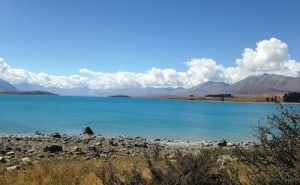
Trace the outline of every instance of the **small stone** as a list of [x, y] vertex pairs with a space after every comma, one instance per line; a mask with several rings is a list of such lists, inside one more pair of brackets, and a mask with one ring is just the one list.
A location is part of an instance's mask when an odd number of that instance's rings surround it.
[[234, 146], [234, 144], [230, 142], [229, 143], [228, 141], [227, 146], [230, 147]]
[[20, 169], [20, 165], [16, 165], [8, 167], [5, 169], [8, 171], [17, 170], [15, 169]]
[[41, 163], [37, 160], [35, 160], [35, 162], [34, 160], [32, 164], [36, 164]]
[[80, 152], [81, 150], [82, 149], [76, 146], [75, 146], [71, 148], [71, 152]]
[[20, 152], [23, 150], [21, 148], [17, 147], [13, 150], [15, 151]]
[[8, 152], [5, 154], [10, 156], [16, 154], [12, 151]]
[[44, 154], [37, 154], [36, 157], [43, 158], [45, 157]]
[[7, 151], [5, 150], [0, 150], [0, 154], [4, 155], [4, 153], [5, 155]]
[[4, 157], [0, 156], [0, 163], [6, 163], [7, 161]]
[[62, 150], [62, 146], [55, 144], [53, 145], [44, 147], [43, 150], [45, 152], [56, 153], [64, 151]]
[[28, 153], [32, 153], [35, 152], [35, 149], [30, 149], [26, 152]]
[[36, 135], [40, 136], [41, 135], [42, 135], [40, 132], [36, 131], [35, 134]]
[[83, 130], [83, 134], [91, 135], [95, 134], [94, 133], [90, 127], [85, 127]]
[[6, 151], [10, 151], [14, 149], [12, 147], [8, 147], [8, 145], [5, 149]]
[[21, 159], [21, 162], [27, 164], [32, 164], [32, 163], [29, 157], [25, 157]]
[[89, 151], [93, 151], [96, 152], [97, 151], [97, 147], [96, 149], [95, 145], [89, 145], [88, 148]]
[[106, 154], [100, 154], [100, 157], [103, 158], [107, 158], [109, 156]]

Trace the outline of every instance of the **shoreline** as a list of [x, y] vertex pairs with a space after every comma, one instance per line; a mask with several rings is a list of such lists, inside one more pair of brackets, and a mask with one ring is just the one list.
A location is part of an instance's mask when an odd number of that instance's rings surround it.
[[184, 152], [196, 152], [202, 149], [227, 148], [239, 147], [246, 148], [256, 147], [255, 142], [232, 142], [224, 140], [206, 141], [191, 141], [169, 140], [160, 139], [150, 140], [139, 137], [114, 136], [90, 135], [83, 134], [78, 136], [69, 135], [57, 133], [47, 134], [35, 133], [37, 134], [23, 135], [0, 135], [0, 163], [6, 163], [7, 166], [18, 164], [25, 160], [38, 162], [46, 158], [61, 157], [67, 160], [74, 159], [85, 160], [101, 158], [105, 159], [123, 156], [137, 156], [142, 155], [145, 153], [153, 153], [154, 150], [159, 149], [161, 153], [170, 156], [174, 155], [177, 150], [181, 150]]

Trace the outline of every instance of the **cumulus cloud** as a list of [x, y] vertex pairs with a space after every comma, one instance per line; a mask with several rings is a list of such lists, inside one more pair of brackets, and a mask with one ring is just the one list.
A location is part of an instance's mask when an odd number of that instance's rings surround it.
[[0, 59], [0, 78], [1, 78], [10, 82], [11, 83], [16, 84], [23, 83], [27, 83], [44, 86], [45, 87], [53, 87], [68, 88], [72, 88], [76, 87], [83, 86], [88, 82], [88, 78], [77, 75], [65, 76], [57, 76], [49, 75], [45, 73], [35, 73], [22, 69], [14, 68], [9, 65], [1, 58]]
[[224, 71], [227, 69], [222, 66], [223, 65], [218, 65], [214, 60], [210, 59], [203, 58], [201, 59], [193, 59], [190, 61], [186, 63], [188, 67], [188, 71], [186, 72], [188, 76], [188, 80], [189, 86], [193, 86], [207, 81], [224, 81], [225, 79], [225, 75]]
[[220, 81], [229, 83], [233, 83], [243, 79], [251, 75], [257, 75], [266, 73], [273, 74], [277, 74], [291, 76], [298, 76], [300, 69], [300, 63], [290, 58], [288, 51], [288, 45], [276, 38], [272, 38], [258, 42], [255, 49], [247, 48], [242, 52], [242, 57], [236, 60], [236, 66], [230, 67], [225, 67], [218, 63], [212, 59], [205, 58], [197, 59], [193, 59], [185, 63], [187, 67], [186, 71], [181, 72], [174, 69], [163, 69], [155, 67], [143, 73], [135, 73], [122, 71], [111, 73], [99, 72], [84, 68], [79, 69], [78, 73], [70, 76], [56, 76], [43, 73], [33, 73], [24, 69], [18, 69], [12, 67], [4, 61], [4, 59], [0, 58], [0, 77], [14, 84], [22, 83], [23, 82], [49, 87], [72, 88], [85, 86], [94, 89], [121, 88], [126, 87], [183, 87], [188, 88], [209, 81]]
[[152, 67], [152, 69], [144, 73], [119, 72], [113, 73], [107, 73], [97, 72], [84, 68], [80, 69], [79, 72], [83, 74], [89, 75], [97, 79], [89, 82], [89, 87], [93, 86], [95, 88], [111, 88], [134, 87], [175, 87], [184, 86], [185, 78], [186, 74], [182, 72], [178, 72], [173, 69], [161, 69]]
[[267, 73], [272, 74], [276, 74], [290, 76], [294, 76], [294, 77], [299, 75], [300, 67], [300, 63], [295, 61], [290, 58], [288, 51], [288, 45], [280, 40], [275, 38], [271, 38], [270, 40], [264, 40], [257, 43], [257, 47], [254, 50], [250, 48], [246, 48], [242, 54], [242, 58], [236, 60], [236, 67], [230, 67], [225, 70], [227, 81], [232, 83], [245, 78], [251, 75], [257, 75]]

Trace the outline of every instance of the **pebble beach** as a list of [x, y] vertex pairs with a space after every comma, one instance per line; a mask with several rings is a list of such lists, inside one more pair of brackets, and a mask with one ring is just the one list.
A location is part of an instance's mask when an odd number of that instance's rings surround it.
[[145, 153], [151, 154], [155, 149], [159, 149], [161, 153], [167, 156], [173, 156], [177, 149], [186, 152], [196, 152], [200, 149], [209, 148], [223, 148], [240, 147], [247, 148], [256, 146], [255, 142], [230, 142], [223, 139], [214, 141], [188, 141], [157, 139], [149, 140], [139, 137], [113, 136], [115, 137], [107, 136], [86, 134], [76, 135], [69, 135], [57, 133], [47, 134], [43, 134], [38, 132], [31, 135], [0, 135], [0, 162], [7, 166], [7, 170], [11, 170], [20, 167], [20, 165], [37, 163], [45, 158], [49, 158], [60, 157], [67, 160], [77, 159], [80, 160], [88, 160], [101, 158], [105, 159], [110, 158], [114, 158], [120, 156], [133, 156], [142, 155]]

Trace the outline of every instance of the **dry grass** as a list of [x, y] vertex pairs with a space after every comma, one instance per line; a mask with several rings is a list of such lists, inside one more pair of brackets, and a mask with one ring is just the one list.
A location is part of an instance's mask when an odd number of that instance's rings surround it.
[[[0, 185], [69, 185], [103, 185], [99, 175], [106, 163], [111, 163], [119, 178], [124, 180], [124, 172], [132, 170], [137, 170], [142, 173], [144, 178], [150, 180], [151, 178], [151, 174], [146, 162], [145, 158], [142, 156], [121, 156], [113, 159], [105, 160], [107, 159], [94, 159], [88, 160], [76, 159], [76, 158], [67, 160], [62, 158], [53, 158], [45, 159], [36, 164], [30, 165], [25, 165], [21, 167], [21, 169], [10, 171], [5, 170], [6, 166], [4, 164], [0, 164]], [[162, 167], [164, 163], [160, 161], [159, 165]]]
[[[152, 179], [152, 175], [145, 159], [143, 156], [136, 156], [134, 157], [118, 157], [114, 159], [106, 160], [102, 159], [84, 160], [64, 160], [59, 158], [55, 158], [44, 160], [37, 164], [22, 166], [22, 169], [11, 171], [5, 171], [4, 165], [0, 165], [0, 185], [77, 185], [103, 185], [100, 174], [104, 170], [108, 170], [103, 168], [107, 164], [112, 164], [114, 173], [123, 181], [125, 181], [126, 173], [135, 170], [141, 173], [144, 179], [150, 182]], [[249, 175], [255, 167], [238, 161], [227, 162], [225, 166], [213, 168], [211, 172], [213, 174], [218, 174], [226, 172], [231, 176], [237, 175], [231, 172], [237, 172], [238, 178], [241, 184], [245, 184], [246, 185], [251, 184], [249, 180]], [[167, 165], [165, 159], [161, 159], [153, 164], [158, 168], [163, 172], [167, 172]]]
[[[34, 165], [29, 166], [25, 166], [18, 170], [6, 172], [4, 174], [0, 179], [0, 184], [10, 184], [21, 185], [25, 184], [38, 185], [45, 185], [58, 184], [62, 185], [77, 184], [86, 184], [87, 182], [86, 176], [92, 176], [98, 170], [100, 170], [100, 163], [95, 161], [95, 163], [88, 161], [89, 162], [83, 161], [68, 161], [56, 158], [57, 159], [46, 160]], [[99, 179], [95, 178], [88, 178], [88, 184], [99, 184]]]
[[[36, 164], [22, 166], [21, 169], [10, 171], [5, 171], [5, 167], [4, 164], [0, 164], [0, 185], [81, 185], [103, 185], [101, 174], [105, 173], [109, 170], [106, 166], [111, 166], [111, 173], [114, 175], [124, 183], [132, 172], [137, 172], [141, 174], [143, 179], [150, 183], [145, 183], [150, 185], [154, 176], [153, 171], [151, 171], [148, 165], [147, 160], [144, 156], [140, 155], [141, 156], [122, 156], [110, 159], [93, 159], [89, 160], [77, 159], [76, 158], [67, 160], [62, 158], [56, 157], [43, 160]], [[256, 170], [255, 166], [238, 161], [229, 161], [221, 165], [212, 165], [209, 171], [202, 174], [203, 175], [213, 174], [220, 175], [228, 174], [230, 179], [237, 179], [236, 184], [243, 184], [248, 185], [252, 184], [249, 178], [251, 173]], [[168, 176], [174, 178], [179, 178], [173, 175], [175, 174], [170, 174], [170, 166], [167, 162], [171, 162], [178, 167], [192, 170], [194, 160], [191, 161], [185, 157], [181, 160], [170, 161], [163, 157], [158, 160], [151, 159], [153, 165], [163, 173], [163, 176]], [[215, 155], [229, 154], [225, 149], [221, 151], [213, 151]], [[203, 160], [204, 164], [200, 165], [199, 168], [207, 169], [203, 166], [211, 164], [209, 161]], [[180, 169], [178, 169], [173, 172], [181, 173]], [[225, 176], [224, 180], [230, 180]], [[109, 180], [105, 182], [114, 182]], [[214, 163], [215, 159], [211, 162]], [[197, 171], [199, 169], [193, 169]]]

